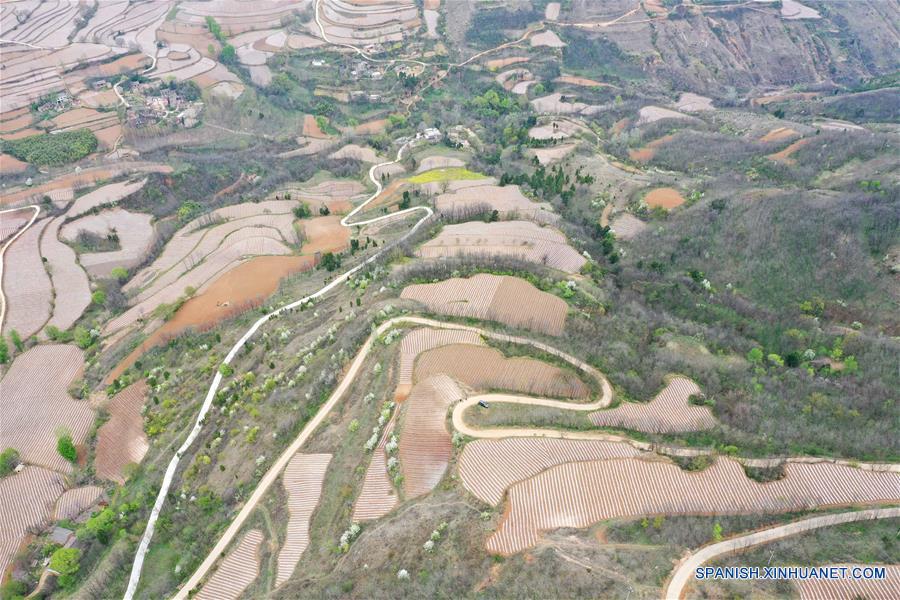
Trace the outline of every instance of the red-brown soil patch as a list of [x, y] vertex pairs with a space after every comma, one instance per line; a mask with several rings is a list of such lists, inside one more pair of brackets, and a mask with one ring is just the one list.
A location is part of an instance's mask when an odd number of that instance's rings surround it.
[[0, 135], [0, 139], [7, 140], [15, 140], [44, 133], [43, 131], [37, 129], [31, 128], [25, 128], [12, 133]]
[[377, 134], [384, 131], [388, 122], [386, 119], [380, 119], [360, 124], [354, 128], [354, 133], [362, 135]]
[[673, 134], [668, 134], [650, 142], [641, 148], [629, 150], [629, 159], [640, 162], [647, 162], [653, 158], [657, 149], [661, 146], [674, 138]]
[[349, 246], [350, 228], [340, 225], [340, 216], [334, 215], [317, 217], [299, 222], [305, 232], [305, 240], [301, 247], [301, 252], [306, 255], [311, 255], [317, 252], [341, 252]]
[[678, 191], [673, 188], [665, 187], [657, 188], [649, 192], [644, 198], [644, 202], [651, 208], [661, 207], [667, 210], [671, 210], [683, 204], [685, 200]]
[[98, 433], [95, 463], [95, 470], [98, 477], [124, 484], [125, 480], [123, 470], [129, 463], [140, 463], [149, 447], [148, 440], [144, 430], [141, 412], [147, 396], [147, 385], [143, 379], [129, 386], [116, 394], [106, 406], [111, 418], [99, 428]]
[[569, 84], [587, 87], [616, 87], [609, 84], [582, 77], [569, 75], [563, 75], [556, 78], [554, 81], [560, 83], [567, 83]]
[[303, 135], [310, 137], [322, 139], [330, 137], [321, 130], [314, 116], [305, 114], [303, 124]]
[[127, 171], [142, 172], [155, 172], [168, 173], [172, 172], [172, 167], [165, 165], [134, 162], [136, 163], [123, 163], [115, 166], [87, 168], [78, 173], [71, 173], [61, 176], [46, 183], [16, 190], [8, 194], [0, 196], [0, 205], [10, 204], [29, 199], [38, 199], [42, 196], [54, 190], [69, 188], [82, 188], [93, 184], [102, 179], [108, 179]]
[[797, 131], [787, 127], [780, 127], [772, 130], [760, 138], [760, 141], [765, 142], [773, 142], [780, 141], [800, 135]]
[[525, 56], [520, 56], [518, 57], [510, 57], [490, 60], [486, 61], [485, 66], [490, 70], [503, 68], [509, 65], [529, 61], [529, 57]]
[[152, 62], [150, 58], [143, 54], [130, 54], [109, 63], [99, 65], [98, 69], [103, 76], [111, 76], [136, 70], [146, 68]]
[[[33, 121], [32, 116], [26, 109], [23, 113], [19, 114], [19, 110], [14, 113], [7, 113], [11, 117], [0, 122], [0, 133], [10, 133], [20, 129], [25, 128], [31, 125]], [[12, 114], [18, 115], [13, 118]]]
[[796, 164], [796, 160], [790, 156], [797, 151], [797, 150], [809, 142], [809, 138], [803, 138], [792, 143], [780, 151], [769, 155], [768, 158], [774, 161], [789, 165]]
[[226, 319], [259, 305], [277, 290], [280, 280], [292, 274], [312, 269], [315, 265], [313, 256], [259, 256], [241, 264], [218, 278], [204, 291], [185, 302], [172, 318], [155, 331], [137, 348], [117, 365], [105, 380], [111, 382], [123, 373], [147, 350], [176, 336], [190, 328], [203, 331]]
[[28, 163], [23, 162], [12, 156], [7, 154], [0, 154], [0, 174], [7, 175], [20, 173], [24, 171], [28, 168]]

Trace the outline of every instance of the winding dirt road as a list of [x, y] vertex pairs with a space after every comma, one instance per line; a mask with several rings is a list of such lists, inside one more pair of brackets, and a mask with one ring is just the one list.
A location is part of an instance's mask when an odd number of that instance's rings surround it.
[[[394, 160], [373, 165], [369, 171], [369, 176], [376, 188], [372, 195], [341, 220], [341, 225], [348, 227], [364, 225], [398, 218], [416, 212], [425, 212], [424, 216], [411, 227], [409, 231], [394, 244], [384, 247], [378, 252], [358, 265], [339, 275], [317, 292], [286, 305], [260, 318], [247, 331], [235, 344], [223, 360], [223, 364], [229, 364], [260, 327], [272, 318], [286, 311], [323, 296], [343, 283], [355, 273], [376, 260], [383, 254], [413, 234], [433, 213], [432, 208], [425, 206], [417, 206], [385, 215], [357, 222], [351, 222], [352, 217], [363, 209], [381, 193], [382, 187], [380, 180], [374, 174], [377, 169], [400, 161], [408, 145], [400, 147]], [[189, 435], [170, 461], [137, 551], [124, 598], [129, 600], [133, 598], [140, 580], [142, 566], [155, 530], [155, 526], [169, 491], [182, 455], [191, 447], [198, 436], [223, 378], [217, 371]], [[352, 381], [352, 377], [344, 378], [348, 383]], [[309, 425], [320, 422], [315, 419]], [[328, 401], [329, 410], [333, 403]], [[326, 414], [320, 409], [322, 417]], [[257, 489], [262, 489], [262, 482]]]
[[681, 600], [693, 578], [696, 569], [711, 560], [754, 546], [771, 542], [820, 528], [858, 521], [900, 517], [900, 508], [872, 509], [819, 516], [806, 519], [740, 536], [706, 546], [682, 559], [671, 575], [663, 596], [666, 600]]

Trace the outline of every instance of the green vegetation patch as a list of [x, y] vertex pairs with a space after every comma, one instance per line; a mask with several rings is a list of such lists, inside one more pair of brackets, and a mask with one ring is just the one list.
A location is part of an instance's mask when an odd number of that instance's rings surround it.
[[10, 154], [19, 159], [32, 164], [53, 166], [74, 162], [96, 151], [98, 146], [98, 141], [93, 132], [88, 129], [84, 128], [79, 130], [50, 134], [41, 134], [27, 137], [16, 140], [8, 140], [0, 142], [0, 151]]
[[449, 167], [430, 170], [411, 177], [407, 180], [411, 183], [418, 184], [456, 180], [475, 180], [487, 177], [482, 174], [473, 172], [463, 167]]

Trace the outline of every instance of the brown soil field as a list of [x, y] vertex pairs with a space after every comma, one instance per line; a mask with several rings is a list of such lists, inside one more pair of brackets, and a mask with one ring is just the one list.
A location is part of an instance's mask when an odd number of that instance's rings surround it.
[[445, 423], [448, 409], [453, 402], [463, 397], [463, 393], [448, 376], [437, 375], [416, 383], [404, 404], [403, 424], [399, 438], [399, 458], [405, 496], [408, 499], [427, 494], [440, 482], [448, 466], [452, 451], [451, 438]]
[[322, 139], [330, 137], [322, 131], [313, 115], [305, 115], [303, 122], [303, 135], [309, 137]]
[[83, 268], [78, 263], [76, 254], [71, 248], [58, 240], [58, 231], [66, 216], [62, 215], [52, 220], [41, 238], [40, 244], [41, 254], [46, 260], [55, 294], [52, 316], [46, 325], [53, 325], [63, 331], [70, 329], [91, 302], [91, 292], [88, 278]]
[[104, 492], [103, 487], [88, 485], [67, 490], [61, 495], [56, 504], [53, 517], [56, 521], [65, 519], [73, 520], [96, 504]]
[[591, 394], [588, 386], [574, 373], [536, 359], [525, 357], [506, 358], [499, 350], [482, 345], [455, 344], [442, 346], [421, 353], [415, 365], [415, 381], [420, 382], [438, 374], [444, 374], [476, 391], [502, 390], [521, 393], [533, 396], [543, 396], [585, 399]]
[[51, 120], [57, 129], [89, 127], [94, 121], [106, 121], [112, 118], [117, 119], [116, 113], [98, 111], [88, 108], [76, 108], [60, 114]]
[[79, 197], [66, 213], [67, 218], [74, 218], [102, 205], [105, 204], [115, 203], [140, 190], [146, 183], [146, 179], [131, 182], [125, 181], [105, 185]]
[[362, 487], [353, 509], [352, 522], [358, 522], [379, 519], [388, 513], [399, 504], [399, 498], [395, 490], [387, 470], [387, 460], [384, 445], [393, 427], [388, 426], [378, 445], [374, 450], [369, 466], [366, 471]]
[[792, 137], [799, 136], [799, 132], [787, 127], [779, 127], [772, 130], [760, 138], [760, 141], [765, 142], [775, 142], [785, 140]]
[[895, 600], [900, 597], [900, 565], [864, 565], [842, 564], [844, 565], [825, 565], [850, 568], [857, 567], [883, 566], [885, 570], [885, 579], [816, 579], [798, 580], [793, 583], [801, 600], [852, 600], [857, 599], [880, 600]]
[[260, 304], [277, 290], [281, 279], [290, 275], [315, 268], [313, 256], [258, 256], [240, 264], [218, 277], [207, 288], [184, 303], [171, 319], [167, 321], [115, 367], [108, 375], [106, 381], [111, 382], [118, 377], [149, 349], [191, 328], [200, 331], [207, 330], [219, 322], [232, 317]]
[[790, 144], [782, 150], [766, 156], [771, 160], [791, 165], [796, 163], [795, 159], [791, 158], [791, 155], [810, 141], [808, 138], [802, 138]]
[[461, 159], [454, 157], [439, 155], [423, 157], [416, 168], [416, 173], [420, 173], [431, 170], [441, 168], [464, 167], [466, 163]]
[[305, 234], [305, 240], [301, 247], [301, 253], [309, 255], [317, 253], [340, 252], [349, 247], [350, 228], [340, 225], [341, 216], [335, 215], [315, 217], [300, 222]]
[[751, 106], [764, 106], [770, 103], [793, 100], [806, 100], [814, 98], [822, 94], [819, 92], [793, 92], [795, 93], [772, 94], [759, 97], [751, 100]]
[[647, 224], [630, 213], [619, 213], [612, 221], [610, 227], [618, 239], [628, 240], [632, 239], [646, 228]]
[[112, 150], [123, 133], [123, 127], [119, 124], [114, 124], [107, 128], [99, 129], [94, 132], [100, 143], [99, 148], [106, 150]]
[[715, 427], [717, 422], [708, 407], [691, 405], [689, 401], [690, 396], [701, 393], [700, 388], [692, 381], [683, 377], [673, 377], [662, 391], [648, 403], [625, 402], [613, 409], [595, 412], [589, 415], [591, 422], [599, 427], [615, 427], [651, 433], [670, 433], [705, 430]]
[[2, 325], [2, 334], [6, 335], [14, 328], [24, 340], [37, 333], [50, 317], [53, 291], [51, 281], [45, 269], [41, 255], [39, 241], [43, 231], [51, 220], [45, 218], [36, 222], [9, 245], [3, 258], [4, 262], [2, 281], [2, 288], [7, 302], [5, 319]]
[[532, 47], [540, 47], [561, 48], [567, 45], [561, 40], [555, 32], [547, 30], [533, 35], [528, 39]]
[[425, 305], [429, 311], [447, 315], [497, 321], [511, 326], [539, 331], [553, 335], [561, 335], [564, 328], [568, 307], [565, 301], [553, 295], [539, 290], [528, 282], [519, 278], [486, 274], [479, 274], [467, 279], [453, 278], [437, 283], [408, 285], [401, 294], [401, 298], [418, 301]]
[[29, 167], [28, 163], [22, 161], [8, 154], [4, 154], [0, 153], [0, 174], [5, 175], [11, 175], [20, 173], [24, 171]]
[[71, 173], [57, 178], [51, 181], [28, 188], [20, 188], [0, 196], [0, 205], [11, 204], [32, 199], [38, 200], [44, 195], [50, 194], [55, 190], [68, 188], [77, 189], [90, 186], [101, 180], [109, 179], [127, 172], [139, 173], [150, 172], [171, 173], [173, 169], [167, 165], [137, 162], [139, 163], [121, 163], [117, 165], [88, 168], [83, 169], [80, 173]]
[[457, 462], [460, 479], [465, 489], [484, 502], [496, 506], [500, 504], [507, 489], [516, 482], [525, 480], [551, 467], [564, 463], [640, 456], [640, 451], [625, 443], [584, 440], [571, 440], [547, 438], [523, 438], [487, 439], [476, 440], [466, 444]]
[[576, 144], [563, 144], [545, 148], [535, 148], [530, 151], [537, 157], [540, 164], [545, 166], [562, 160], [576, 148]]
[[416, 253], [420, 256], [426, 258], [479, 255], [492, 256], [511, 256], [525, 261], [543, 265], [568, 273], [577, 273], [587, 260], [568, 244], [564, 234], [549, 226], [540, 226], [530, 221], [502, 221], [487, 223], [479, 221], [446, 225], [436, 237], [423, 244]]
[[532, 220], [538, 223], [555, 223], [559, 218], [548, 203], [533, 201], [523, 195], [518, 185], [497, 186], [493, 185], [478, 185], [474, 186], [463, 187], [455, 191], [441, 194], [435, 198], [435, 207], [439, 212], [456, 216], [463, 216], [487, 210], [497, 210], [500, 216], [506, 217], [514, 215]]
[[570, 75], [561, 75], [554, 80], [555, 82], [575, 85], [587, 87], [615, 87], [615, 86], [594, 80], [582, 77]]
[[487, 551], [503, 554], [512, 554], [538, 544], [542, 532], [565, 527], [581, 528], [606, 519], [643, 517], [663, 515], [775, 513], [838, 506], [881, 504], [896, 501], [900, 473], [866, 471], [829, 463], [789, 463], [785, 465], [786, 476], [782, 479], [761, 484], [748, 478], [740, 464], [727, 458], [719, 458], [715, 464], [699, 472], [684, 471], [673, 463], [626, 458], [613, 460], [569, 463], [550, 468], [534, 477], [513, 485], [508, 492], [508, 510], [497, 531], [486, 542]]
[[416, 359], [422, 353], [438, 347], [453, 344], [461, 344], [478, 345], [482, 343], [479, 335], [475, 332], [463, 330], [452, 330], [425, 328], [418, 328], [407, 333], [401, 341], [399, 355], [398, 386], [407, 386], [413, 384], [413, 372]]
[[698, 112], [714, 110], [714, 107], [710, 98], [689, 92], [683, 92], [676, 103], [676, 108], [681, 111], [690, 112]]
[[253, 529], [245, 534], [239, 543], [226, 556], [217, 569], [194, 597], [198, 600], [236, 600], [241, 597], [244, 591], [259, 575], [260, 563], [259, 550], [264, 540], [263, 533], [257, 529]]
[[674, 139], [674, 135], [668, 134], [650, 142], [643, 147], [636, 149], [630, 149], [628, 153], [631, 160], [641, 162], [649, 162], [654, 156], [657, 148], [671, 140]]
[[17, 448], [24, 462], [67, 473], [71, 472], [73, 466], [57, 453], [57, 431], [61, 426], [69, 431], [76, 446], [83, 444], [93, 423], [94, 412], [87, 401], [73, 400], [68, 393], [68, 386], [82, 374], [84, 364], [83, 351], [72, 345], [37, 345], [17, 356], [3, 379], [3, 393], [0, 397], [0, 448]]
[[[33, 122], [33, 118], [30, 112], [26, 108], [24, 111], [20, 110], [12, 113], [4, 113], [4, 118], [0, 123], [0, 133], [7, 134], [14, 132], [21, 129], [29, 127]], [[8, 114], [10, 118], [5, 118]]]
[[29, 222], [34, 213], [33, 209], [29, 208], [23, 208], [4, 213], [0, 217], [0, 244], [15, 234], [18, 230]]
[[144, 430], [143, 419], [141, 411], [148, 395], [148, 390], [145, 380], [140, 380], [120, 391], [105, 406], [111, 417], [98, 430], [94, 467], [97, 477], [125, 484], [124, 468], [130, 464], [140, 464], [149, 447], [149, 442]]
[[12, 133], [0, 134], [0, 139], [7, 140], [15, 140], [31, 136], [38, 135], [45, 133], [44, 131], [32, 128], [25, 128]]
[[385, 160], [378, 156], [373, 148], [366, 146], [360, 146], [356, 144], [347, 144], [329, 155], [329, 158], [351, 158], [362, 162], [375, 163], [383, 162]]
[[524, 62], [528, 62], [530, 58], [526, 56], [515, 56], [513, 57], [509, 57], [497, 59], [492, 59], [485, 62], [485, 66], [490, 70], [500, 69], [510, 65]]
[[647, 193], [643, 201], [651, 208], [661, 207], [667, 210], [671, 210], [683, 204], [685, 200], [678, 191], [673, 188], [665, 187], [661, 188], [656, 188]]
[[63, 476], [53, 471], [35, 466], [27, 466], [19, 473], [10, 475], [0, 480], [0, 554], [0, 576], [4, 576], [31, 529], [44, 526], [52, 516], [55, 503], [65, 488], [65, 481]]
[[282, 482], [286, 496], [289, 515], [284, 543], [278, 555], [278, 566], [275, 586], [278, 587], [290, 578], [301, 556], [309, 544], [309, 523], [320, 500], [322, 488], [328, 466], [332, 457], [332, 454], [302, 454], [298, 453], [289, 462], [282, 476]]
[[374, 135], [382, 132], [386, 129], [388, 122], [386, 119], [379, 119], [357, 125], [354, 129], [354, 133], [361, 135]]
[[424, 0], [424, 9], [429, 10], [438, 10], [441, 4], [441, 0]]
[[637, 124], [640, 125], [651, 123], [665, 119], [691, 119], [693, 118], [681, 113], [653, 105], [642, 107], [639, 112], [639, 118]]
[[80, 95], [79, 98], [83, 105], [90, 108], [111, 107], [116, 106], [119, 102], [114, 90], [110, 89], [99, 91], [87, 91]]
[[129, 269], [142, 263], [154, 241], [155, 235], [151, 215], [143, 213], [133, 213], [117, 207], [97, 214], [87, 215], [66, 224], [60, 232], [60, 238], [70, 242], [76, 239], [80, 231], [87, 231], [103, 237], [113, 230], [117, 232], [121, 246], [119, 250], [106, 252], [82, 253], [79, 258], [81, 264], [93, 278], [105, 278], [110, 276], [112, 269], [119, 266]]

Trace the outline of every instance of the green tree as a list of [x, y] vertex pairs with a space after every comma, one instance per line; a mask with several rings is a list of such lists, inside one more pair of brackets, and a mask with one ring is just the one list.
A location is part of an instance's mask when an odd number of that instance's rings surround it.
[[717, 542], [723, 540], [723, 528], [719, 523], [715, 523], [713, 529], [713, 540]]
[[86, 349], [91, 346], [93, 342], [93, 338], [88, 330], [82, 326], [77, 326], [74, 330], [73, 335], [73, 339], [77, 346], [82, 349]]
[[236, 63], [236, 50], [232, 45], [225, 43], [222, 48], [220, 52], [218, 57], [220, 62], [227, 65]]
[[762, 349], [758, 347], [755, 347], [747, 353], [747, 358], [751, 363], [758, 364], [762, 362], [764, 355]]
[[214, 38], [221, 42], [224, 42], [225, 38], [220, 25], [213, 17], [207, 15], [206, 20], [206, 24], [210, 32]]
[[77, 532], [78, 539], [89, 539], [94, 538], [106, 545], [117, 527], [117, 512], [110, 507], [107, 507], [102, 510], [92, 515]]
[[24, 350], [24, 345], [19, 333], [14, 329], [12, 329], [9, 336], [15, 348], [20, 352]]
[[77, 450], [70, 435], [66, 434], [59, 436], [57, 446], [58, 453], [64, 458], [73, 464], [77, 462], [78, 455]]
[[301, 203], [293, 209], [293, 213], [296, 218], [300, 219], [310, 217], [312, 213], [310, 208], [307, 203]]
[[128, 270], [123, 267], [119, 266], [112, 269], [110, 273], [112, 277], [120, 282], [123, 282], [128, 279]]
[[8, 346], [4, 338], [0, 337], [0, 364], [7, 364], [9, 359], [9, 351]]
[[227, 364], [222, 363], [219, 367], [219, 373], [224, 377], [228, 377], [234, 374], [234, 368]]
[[322, 255], [321, 261], [319, 267], [325, 269], [330, 272], [338, 269], [341, 265], [341, 257], [331, 252], [327, 252]]
[[75, 584], [75, 575], [78, 571], [80, 567], [81, 550], [74, 548], [60, 548], [54, 552], [50, 559], [49, 568], [59, 574], [58, 582], [61, 587], [68, 588]]
[[409, 208], [411, 204], [411, 198], [408, 190], [404, 190], [402, 195], [402, 199], [399, 204], [399, 209], [402, 210]]
[[91, 296], [92, 303], [102, 307], [106, 303], [106, 294], [103, 290], [98, 290], [93, 292]]
[[19, 455], [16, 449], [12, 448], [6, 448], [0, 455], [0, 477], [3, 477], [12, 472], [19, 463]]

